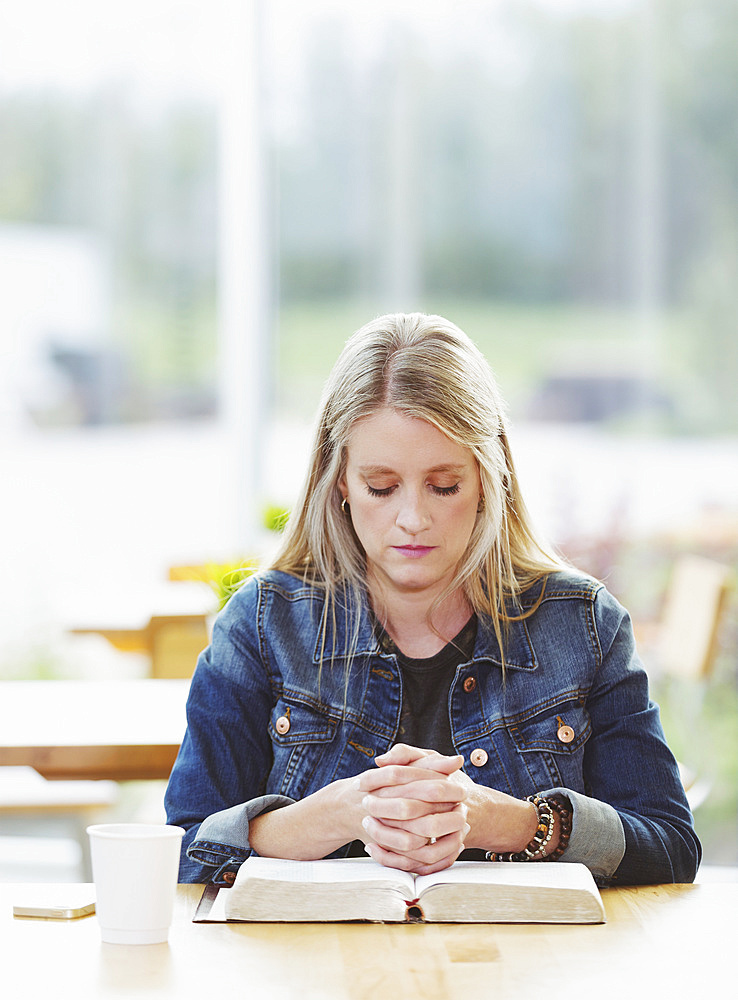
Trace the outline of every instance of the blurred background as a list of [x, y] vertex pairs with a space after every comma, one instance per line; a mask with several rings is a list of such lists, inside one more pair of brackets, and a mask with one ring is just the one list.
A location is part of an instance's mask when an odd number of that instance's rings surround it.
[[[485, 352], [508, 400], [520, 477], [534, 519], [566, 556], [606, 583], [631, 611], [670, 741], [698, 778], [697, 826], [711, 865], [738, 866], [738, 613], [733, 579], [738, 541], [738, 7], [730, 0], [376, 0], [370, 5], [311, 0], [109, 0], [28, 1], [0, 10], [0, 678], [6, 681], [146, 677], [153, 671], [151, 650], [118, 648], [105, 638], [104, 627], [143, 629], [152, 615], [210, 615], [216, 568], [263, 557], [299, 487], [322, 383], [346, 338], [370, 317], [394, 310], [439, 312], [460, 325]], [[0, 800], [0, 878], [22, 872], [22, 837], [8, 826]], [[694, 671], [679, 664], [697, 606], [704, 607], [704, 650]], [[123, 802], [159, 814], [161, 786], [124, 789]], [[53, 852], [48, 839], [30, 867], [48, 874]]]

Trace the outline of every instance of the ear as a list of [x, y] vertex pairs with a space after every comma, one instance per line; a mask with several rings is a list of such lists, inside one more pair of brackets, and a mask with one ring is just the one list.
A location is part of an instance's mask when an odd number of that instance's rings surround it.
[[337, 485], [342, 497], [342, 499], [346, 499], [348, 494], [348, 490], [346, 482], [345, 475], [342, 475], [338, 481]]

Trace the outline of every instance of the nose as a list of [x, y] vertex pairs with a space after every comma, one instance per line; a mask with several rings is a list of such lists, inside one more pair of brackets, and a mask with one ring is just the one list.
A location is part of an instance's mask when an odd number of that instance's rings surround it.
[[426, 498], [413, 490], [403, 494], [396, 518], [396, 525], [411, 535], [418, 534], [430, 525], [430, 516], [426, 507]]

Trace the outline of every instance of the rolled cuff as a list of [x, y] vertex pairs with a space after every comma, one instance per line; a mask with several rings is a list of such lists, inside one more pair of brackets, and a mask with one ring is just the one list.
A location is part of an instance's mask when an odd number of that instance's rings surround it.
[[261, 796], [210, 815], [201, 824], [195, 837], [186, 850], [188, 858], [197, 862], [217, 869], [212, 876], [212, 882], [226, 881], [222, 877], [226, 871], [235, 871], [252, 852], [249, 840], [249, 825], [251, 820], [267, 812], [292, 804], [295, 800], [282, 795], [271, 794]]
[[538, 793], [544, 797], [558, 795], [568, 800], [572, 808], [572, 830], [568, 845], [560, 860], [564, 862], [585, 864], [596, 878], [610, 878], [618, 867], [625, 853], [626, 841], [622, 822], [615, 808], [602, 801], [565, 788], [554, 788]]

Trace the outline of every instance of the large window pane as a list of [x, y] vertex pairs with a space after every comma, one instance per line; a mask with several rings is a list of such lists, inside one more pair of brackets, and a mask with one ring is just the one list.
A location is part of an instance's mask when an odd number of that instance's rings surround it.
[[[640, 620], [657, 617], [675, 559], [690, 551], [733, 565], [738, 558], [738, 336], [738, 154], [735, 125], [738, 78], [738, 8], [723, 0], [493, 0], [481, 2], [337, 4], [328, 0], [193, 3], [153, 0], [107, 4], [30, 2], [0, 13], [0, 433], [4, 447], [0, 673], [73, 673], [90, 665], [64, 632], [95, 607], [101, 615], [134, 603], [152, 608], [170, 565], [257, 554], [272, 542], [260, 519], [265, 504], [289, 508], [298, 489], [320, 387], [347, 335], [371, 316], [391, 310], [439, 311], [462, 326], [486, 352], [509, 400], [521, 476], [535, 517], [568, 556], [608, 583]], [[736, 860], [736, 775], [726, 763], [714, 780], [711, 856]], [[732, 602], [722, 622], [711, 698], [734, 724], [737, 615]], [[700, 749], [707, 760], [736, 761], [735, 731], [711, 718]]]

